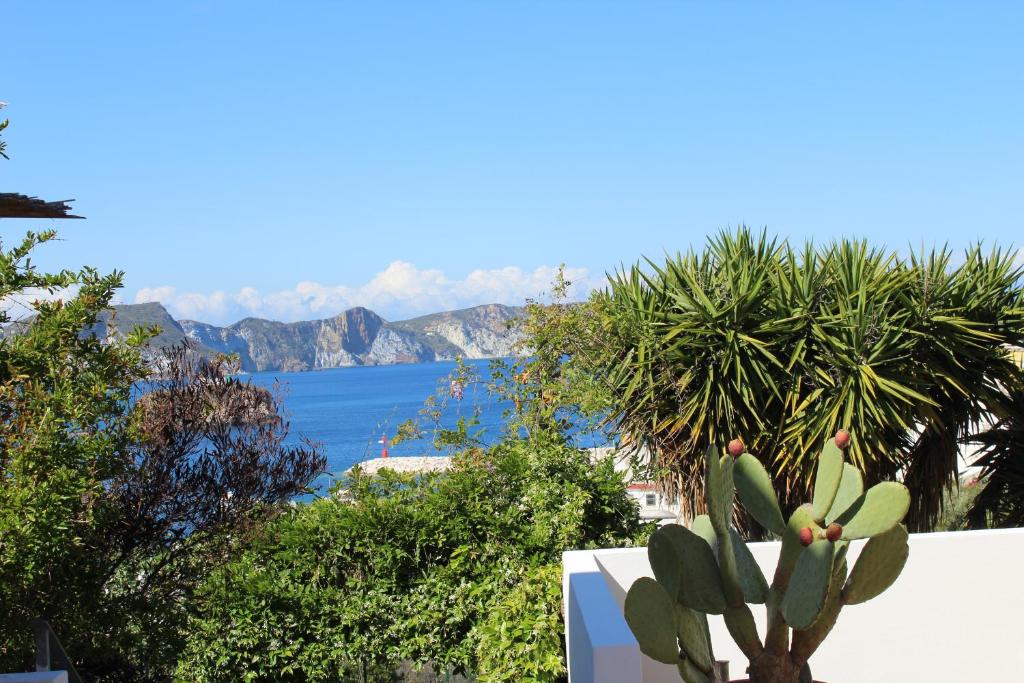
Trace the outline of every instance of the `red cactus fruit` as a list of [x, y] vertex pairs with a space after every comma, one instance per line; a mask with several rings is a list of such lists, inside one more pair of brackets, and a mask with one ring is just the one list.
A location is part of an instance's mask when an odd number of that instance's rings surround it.
[[806, 527], [801, 529], [799, 533], [799, 539], [802, 546], [809, 546], [813, 541], [813, 533], [810, 527]]
[[826, 537], [828, 541], [835, 542], [841, 538], [843, 531], [843, 527], [837, 523], [834, 522], [829, 524], [826, 530]]
[[738, 457], [743, 454], [745, 450], [745, 446], [742, 440], [737, 438], [730, 441], [727, 446], [727, 450], [728, 454], [734, 457]]
[[835, 444], [841, 449], [845, 450], [848, 446], [850, 442], [851, 436], [847, 430], [841, 429], [836, 433], [835, 438]]

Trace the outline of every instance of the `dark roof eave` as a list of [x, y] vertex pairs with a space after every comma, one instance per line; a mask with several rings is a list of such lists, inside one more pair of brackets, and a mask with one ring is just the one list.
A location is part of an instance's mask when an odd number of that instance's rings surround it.
[[0, 193], [0, 218], [27, 218], [31, 219], [58, 218], [83, 219], [83, 216], [74, 215], [69, 213], [71, 209], [68, 203], [75, 200], [46, 201], [35, 197], [14, 193]]

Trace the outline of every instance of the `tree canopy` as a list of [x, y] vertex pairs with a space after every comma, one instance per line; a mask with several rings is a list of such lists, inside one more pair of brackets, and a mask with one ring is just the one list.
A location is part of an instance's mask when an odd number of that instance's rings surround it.
[[107, 336], [98, 322], [123, 281], [121, 271], [103, 275], [93, 268], [41, 273], [31, 261], [36, 249], [57, 238], [54, 230], [29, 232], [12, 246], [0, 243], [0, 437], [0, 671], [28, 670], [33, 659], [31, 620], [44, 617], [51, 623], [80, 673], [89, 681], [167, 680], [177, 659], [193, 591], [212, 569], [234, 556], [239, 545], [292, 497], [303, 492], [325, 463], [314, 444], [287, 444], [288, 428], [273, 394], [228, 376], [222, 363], [198, 358], [185, 348], [168, 352], [155, 375], [142, 350], [157, 329], [136, 329], [123, 338]]
[[1009, 350], [1024, 343], [1024, 291], [1012, 251], [974, 247], [957, 259], [947, 248], [906, 256], [857, 241], [844, 240], [794, 249], [788, 242], [743, 228], [713, 236], [703, 249], [623, 269], [611, 276], [609, 286], [588, 304], [590, 314], [604, 322], [600, 333], [577, 338], [567, 352], [573, 370], [601, 383], [607, 414], [626, 438], [648, 446], [655, 455], [651, 469], [668, 488], [680, 492], [684, 511], [691, 516], [703, 510], [699, 458], [705, 447], [739, 436], [769, 466], [783, 499], [793, 501], [806, 493], [816, 445], [842, 427], [857, 434], [850, 456], [871, 482], [900, 477], [916, 493], [908, 522], [914, 528], [928, 528], [939, 515], [945, 490], [957, 484], [959, 446], [977, 432], [986, 416], [1004, 417], [1014, 411], [1007, 388], [1021, 384], [1022, 373]]

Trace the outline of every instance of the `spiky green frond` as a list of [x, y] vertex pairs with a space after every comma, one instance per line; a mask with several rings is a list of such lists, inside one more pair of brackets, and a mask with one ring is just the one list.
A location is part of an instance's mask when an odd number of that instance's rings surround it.
[[668, 485], [679, 485], [686, 517], [703, 512], [701, 457], [705, 448], [741, 434], [769, 468], [785, 511], [807, 496], [819, 446], [841, 428], [856, 425], [857, 438], [845, 456], [872, 483], [904, 473], [915, 494], [907, 523], [913, 528], [927, 527], [940, 511], [944, 491], [956, 481], [958, 444], [974, 432], [985, 413], [1007, 414], [1007, 388], [1024, 380], [1024, 372], [1009, 359], [1008, 345], [1024, 346], [1024, 294], [1012, 251], [971, 249], [959, 260], [947, 248], [905, 257], [852, 240], [796, 249], [763, 233], [742, 228], [711, 237], [704, 249], [625, 269], [614, 275], [602, 303], [610, 336], [590, 370], [609, 379], [617, 399], [614, 418], [623, 432], [658, 453], [656, 467]]

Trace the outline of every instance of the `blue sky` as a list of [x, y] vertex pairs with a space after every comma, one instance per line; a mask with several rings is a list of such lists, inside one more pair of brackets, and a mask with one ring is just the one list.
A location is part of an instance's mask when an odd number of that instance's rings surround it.
[[[7, 102], [9, 161], [0, 164], [0, 189], [53, 198], [73, 197], [88, 221], [60, 224], [65, 241], [38, 255], [42, 267], [88, 264], [127, 271], [124, 301], [160, 298], [176, 315], [223, 323], [251, 314], [289, 320], [332, 315], [352, 304], [366, 304], [390, 318], [494, 300], [515, 303], [544, 289], [555, 265], [565, 262], [580, 283], [593, 283], [616, 264], [700, 244], [708, 233], [742, 222], [797, 239], [861, 236], [896, 248], [947, 241], [957, 249], [974, 240], [1021, 242], [1024, 190], [1024, 3], [916, 3], [448, 2], [372, 3], [282, 2], [68, 3], [16, 0], [0, 9], [0, 101]], [[4, 240], [32, 225], [4, 220]]]

